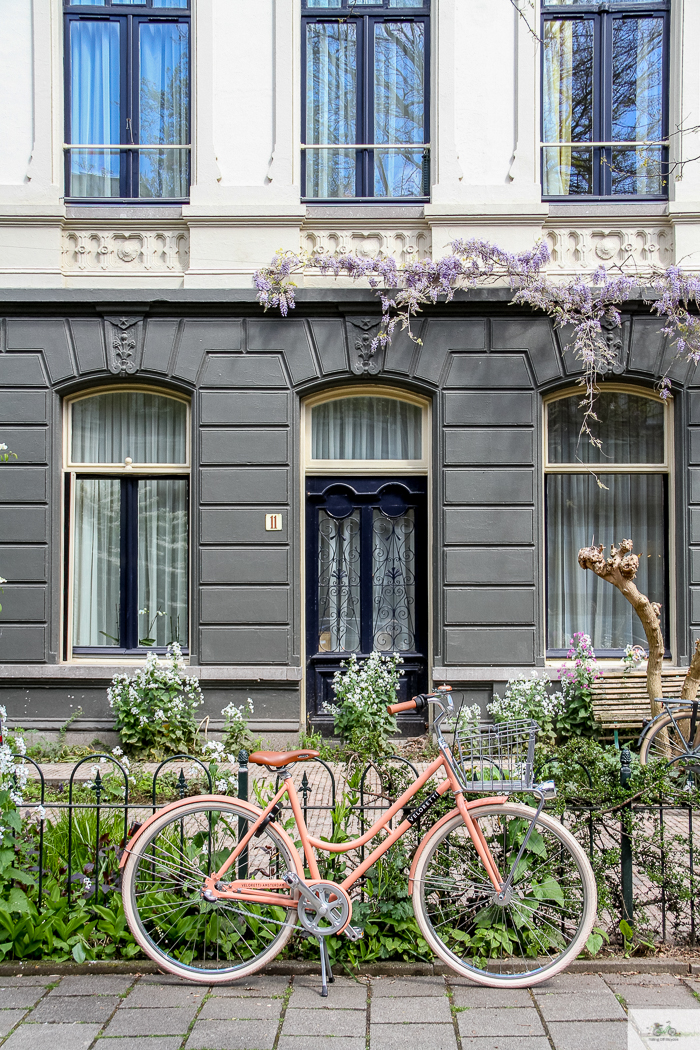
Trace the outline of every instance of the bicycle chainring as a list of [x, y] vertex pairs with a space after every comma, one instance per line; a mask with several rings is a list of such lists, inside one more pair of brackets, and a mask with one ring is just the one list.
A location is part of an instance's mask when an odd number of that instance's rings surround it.
[[352, 913], [352, 903], [347, 893], [336, 883], [329, 881], [320, 881], [305, 884], [318, 900], [317, 908], [302, 896], [298, 904], [298, 914], [300, 922], [306, 931], [315, 937], [323, 937], [339, 932], [347, 925]]

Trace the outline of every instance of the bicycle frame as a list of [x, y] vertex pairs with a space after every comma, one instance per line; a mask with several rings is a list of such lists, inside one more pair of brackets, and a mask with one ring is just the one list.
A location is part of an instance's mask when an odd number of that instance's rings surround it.
[[289, 767], [280, 771], [284, 779], [281, 787], [217, 872], [205, 879], [206, 888], [213, 897], [224, 900], [236, 900], [262, 904], [275, 904], [290, 908], [297, 908], [299, 902], [288, 893], [270, 892], [289, 888], [280, 880], [240, 878], [222, 885], [222, 880], [245, 850], [258, 831], [268, 820], [274, 809], [286, 795], [289, 800], [301, 840], [304, 855], [312, 882], [321, 880], [316, 855], [317, 850], [330, 853], [345, 853], [365, 845], [382, 831], [388, 831], [387, 835], [339, 886], [347, 892], [413, 825], [408, 817], [392, 830], [388, 826], [391, 821], [435, 774], [443, 769], [447, 777], [436, 787], [435, 794], [440, 797], [451, 790], [455, 796], [456, 807], [463, 819], [488, 876], [496, 891], [501, 892], [503, 881], [478, 823], [470, 816], [470, 809], [487, 803], [502, 802], [503, 796], [479, 799], [469, 803], [464, 800], [462, 788], [446, 754], [442, 752], [388, 810], [361, 836], [354, 840], [341, 843], [325, 842], [309, 834]]
[[[699, 713], [700, 701], [662, 698], [658, 698], [657, 702], [662, 703], [665, 710], [651, 719], [643, 728], [636, 743], [638, 751], [644, 738], [658, 721], [668, 715], [680, 740], [684, 741], [686, 748], [685, 754], [679, 756], [674, 761], [695, 753], [700, 747], [700, 735], [697, 730], [700, 726], [700, 718]], [[675, 720], [673, 712], [686, 707], [691, 707], [691, 721], [689, 739], [686, 741]]]

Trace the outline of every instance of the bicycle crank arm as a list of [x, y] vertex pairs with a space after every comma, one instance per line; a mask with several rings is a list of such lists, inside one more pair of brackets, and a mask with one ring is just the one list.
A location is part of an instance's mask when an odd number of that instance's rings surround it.
[[282, 878], [283, 883], [291, 888], [297, 888], [300, 894], [311, 906], [317, 912], [321, 912], [323, 905], [319, 899], [305, 884], [296, 873], [288, 872]]

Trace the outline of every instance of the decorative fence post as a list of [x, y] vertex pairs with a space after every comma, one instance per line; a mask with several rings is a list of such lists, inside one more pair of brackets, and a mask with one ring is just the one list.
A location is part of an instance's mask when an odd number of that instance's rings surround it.
[[[248, 753], [245, 749], [241, 749], [238, 756], [239, 765], [237, 778], [238, 780], [238, 798], [242, 801], [248, 801], [248, 778], [249, 774], [248, 765]], [[238, 862], [238, 878], [243, 879], [248, 877], [248, 847], [246, 846], [240, 855]], [[245, 818], [239, 817], [238, 824], [238, 831], [239, 841], [246, 833], [248, 829], [248, 822]]]
[[[631, 925], [633, 921], [634, 902], [633, 885], [632, 828], [632, 808], [631, 803], [626, 803], [622, 809], [621, 818], [621, 837], [620, 841], [621, 849], [620, 857], [621, 863], [621, 878], [623, 913], [623, 918]], [[620, 782], [622, 787], [626, 787], [631, 777], [631, 751], [626, 747], [620, 751]]]

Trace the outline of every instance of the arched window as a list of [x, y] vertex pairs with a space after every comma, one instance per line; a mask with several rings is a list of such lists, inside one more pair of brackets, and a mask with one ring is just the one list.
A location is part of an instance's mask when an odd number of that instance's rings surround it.
[[651, 600], [662, 603], [664, 628], [668, 643], [668, 487], [669, 467], [667, 441], [670, 408], [657, 397], [620, 387], [603, 389], [597, 396], [595, 412], [599, 420], [590, 423], [601, 446], [593, 445], [581, 431], [584, 411], [579, 390], [546, 403], [546, 465], [547, 648], [551, 655], [559, 655], [576, 631], [588, 632], [598, 653], [618, 654], [629, 644], [647, 644], [642, 627], [631, 606], [613, 586], [578, 567], [577, 556], [580, 547], [601, 543], [607, 545], [631, 537], [641, 561], [635, 583]]
[[188, 645], [188, 523], [189, 445], [188, 404], [183, 399], [151, 391], [117, 389], [76, 398], [67, 404], [65, 449], [70, 552], [69, 575], [68, 656], [108, 655], [162, 650], [172, 642]]
[[306, 457], [307, 469], [346, 471], [352, 469], [371, 471], [374, 466], [384, 472], [405, 469], [422, 471], [427, 468], [428, 432], [428, 414], [426, 405], [421, 399], [394, 393], [381, 388], [363, 386], [318, 399], [310, 399], [306, 405]]

